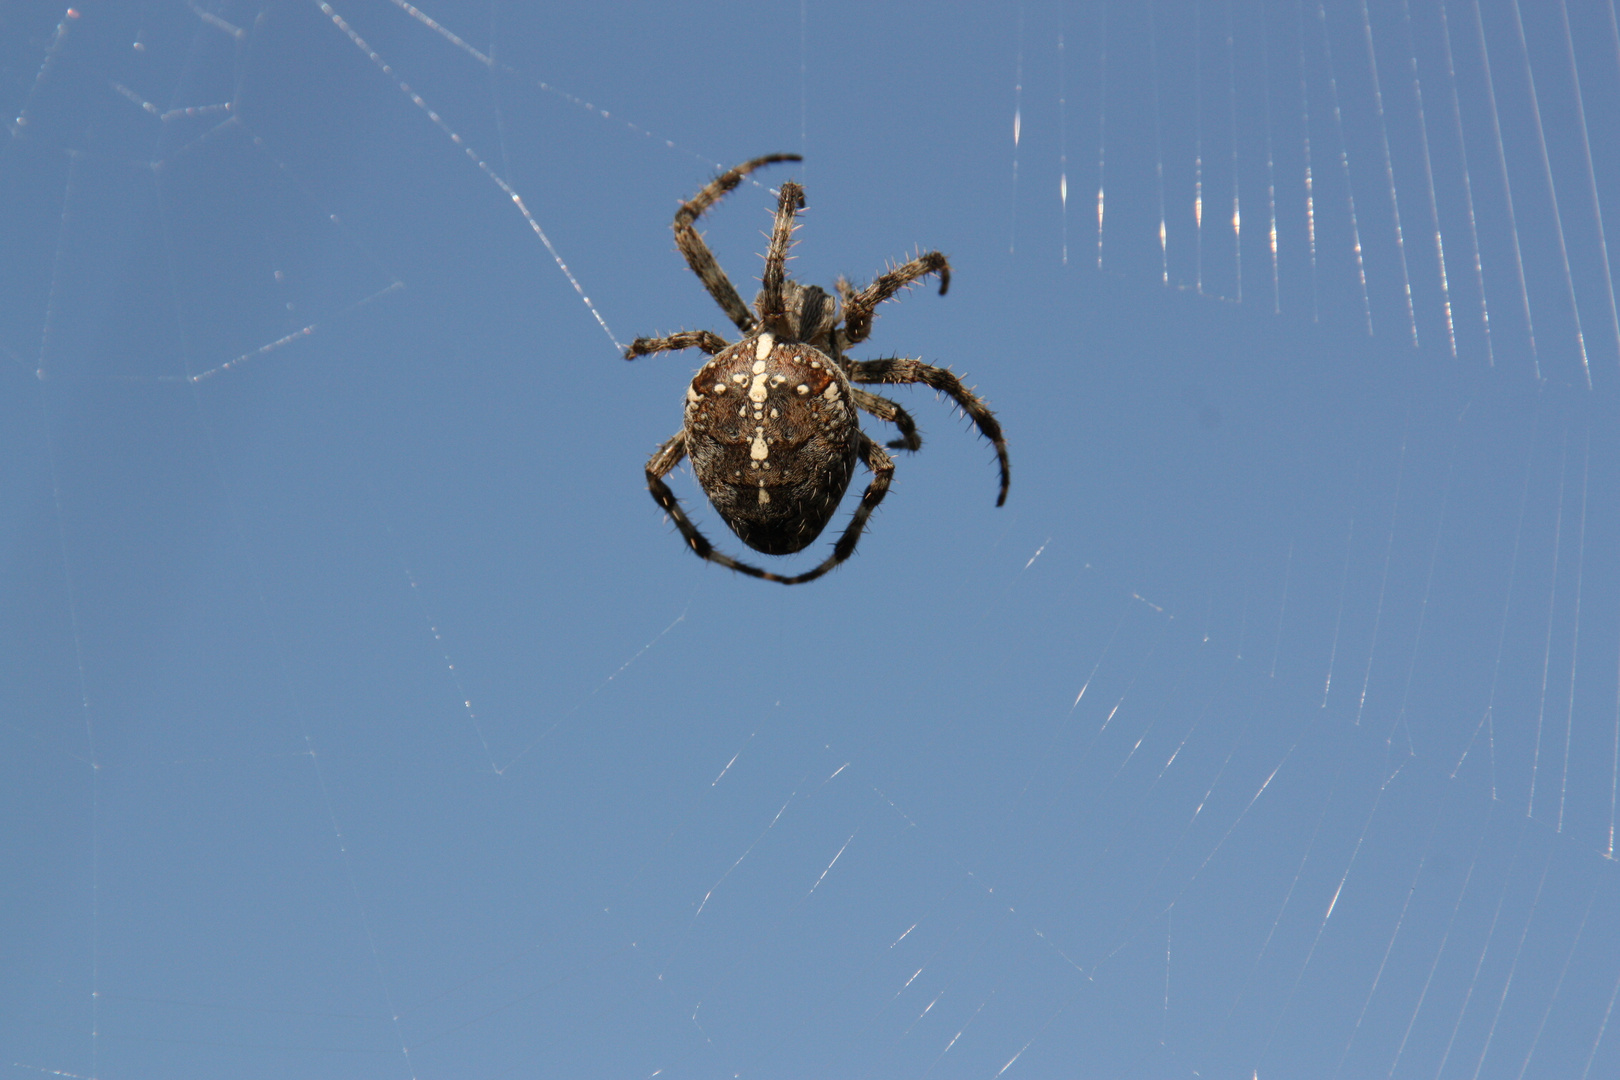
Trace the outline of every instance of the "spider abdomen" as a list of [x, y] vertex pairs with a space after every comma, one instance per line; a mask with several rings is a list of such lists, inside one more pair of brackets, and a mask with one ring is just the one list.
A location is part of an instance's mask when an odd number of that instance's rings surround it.
[[738, 537], [751, 548], [774, 556], [797, 552], [815, 540], [829, 522], [849, 485], [858, 455], [858, 425], [847, 378], [833, 359], [804, 343], [777, 343], [771, 333], [760, 333], [722, 350], [700, 369], [688, 389], [685, 416], [686, 446], [697, 480], [717, 512]]

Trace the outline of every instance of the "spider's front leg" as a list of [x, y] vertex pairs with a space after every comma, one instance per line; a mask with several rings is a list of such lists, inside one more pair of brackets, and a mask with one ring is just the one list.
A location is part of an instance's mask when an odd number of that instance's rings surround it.
[[1010, 468], [1006, 444], [1000, 425], [989, 407], [948, 369], [926, 364], [918, 360], [905, 358], [887, 358], [867, 361], [849, 361], [846, 370], [851, 382], [871, 384], [901, 384], [922, 383], [947, 394], [970, 418], [981, 433], [995, 445], [1000, 473], [1000, 488], [996, 506], [1004, 505], [1010, 481]]
[[863, 341], [870, 335], [875, 307], [929, 274], [937, 274], [940, 279], [940, 295], [946, 294], [950, 281], [950, 268], [946, 257], [940, 251], [932, 251], [919, 256], [880, 276], [864, 289], [856, 291], [843, 281], [839, 281], [839, 290], [845, 306], [845, 344], [852, 345]]
[[746, 334], [755, 326], [755, 319], [700, 234], [694, 228], [696, 220], [724, 195], [737, 187], [744, 177], [756, 169], [772, 163], [803, 160], [798, 154], [775, 154], [760, 157], [741, 164], [718, 176], [678, 209], [674, 219], [673, 227], [677, 244], [688, 265], [698, 276], [711, 296], [739, 329]]
[[660, 352], [681, 350], [696, 347], [709, 355], [716, 355], [730, 344], [712, 331], [699, 330], [695, 331], [683, 331], [664, 337], [636, 338], [625, 352], [625, 360], [632, 360], [638, 357]]
[[788, 338], [796, 336], [797, 326], [788, 320], [784, 288], [786, 281], [785, 265], [793, 231], [796, 213], [805, 206], [802, 187], [790, 180], [781, 184], [778, 206], [766, 255], [761, 288], [757, 303], [763, 329], [779, 337]]

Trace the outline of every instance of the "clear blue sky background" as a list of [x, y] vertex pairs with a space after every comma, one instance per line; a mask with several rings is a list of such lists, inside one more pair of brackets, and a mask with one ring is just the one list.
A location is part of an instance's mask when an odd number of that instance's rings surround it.
[[[0, 1067], [7, 1077], [1602, 1077], [1620, 1074], [1615, 792], [1620, 347], [1604, 239], [1620, 244], [1620, 47], [1605, 3], [1529, 4], [1419, 1], [1285, 1], [997, 5], [429, 3], [255, 3], [10, 5], [0, 21], [0, 327]], [[924, 430], [853, 561], [816, 584], [784, 590], [693, 559], [644, 491], [643, 462], [677, 427], [694, 354], [621, 361], [613, 340], [683, 328], [731, 329], [672, 247], [671, 213], [721, 166], [780, 150], [807, 157], [739, 189], [705, 221], [716, 253], [750, 296], [775, 182], [795, 175], [809, 196], [792, 271], [809, 282], [867, 278], [918, 247], [946, 250], [956, 271], [948, 297], [921, 288], [885, 308], [864, 356], [911, 355], [967, 373], [1008, 430], [1014, 482], [999, 510], [990, 448], [926, 390], [896, 393]], [[683, 470], [674, 483], [714, 540], [740, 553]], [[516, 192], [607, 326], [601, 326], [501, 184]]]

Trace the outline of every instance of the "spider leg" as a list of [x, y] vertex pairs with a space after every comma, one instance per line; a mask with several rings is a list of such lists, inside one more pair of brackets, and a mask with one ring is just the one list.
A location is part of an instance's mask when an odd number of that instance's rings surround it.
[[887, 358], [865, 361], [848, 361], [846, 370], [851, 382], [873, 384], [899, 384], [922, 383], [947, 394], [967, 414], [981, 433], [995, 445], [1000, 471], [1000, 488], [996, 506], [1004, 505], [1010, 481], [1010, 469], [1006, 445], [999, 422], [983, 400], [966, 387], [955, 374], [948, 369], [926, 364], [914, 359], [900, 358]]
[[714, 332], [704, 330], [678, 332], [664, 337], [636, 338], [625, 352], [625, 359], [632, 360], [640, 356], [661, 352], [682, 350], [695, 347], [710, 355], [715, 355], [730, 344]]
[[688, 518], [677, 498], [663, 479], [686, 455], [686, 436], [683, 430], [664, 443], [649, 460], [645, 470], [648, 487], [657, 505], [669, 515], [692, 551], [700, 557], [742, 573], [771, 580], [784, 581], [788, 580], [763, 570], [737, 561], [716, 550]]
[[775, 215], [771, 237], [767, 251], [762, 279], [762, 289], [757, 302], [761, 321], [765, 329], [779, 337], [792, 337], [794, 328], [788, 324], [784, 294], [785, 264], [791, 241], [796, 213], [805, 206], [802, 186], [788, 180], [781, 185], [778, 207]]
[[742, 179], [757, 168], [777, 162], [803, 160], [797, 154], [775, 154], [757, 158], [737, 166], [718, 176], [678, 209], [673, 226], [677, 245], [691, 270], [698, 275], [711, 296], [740, 330], [746, 333], [754, 327], [755, 319], [701, 236], [694, 228], [695, 221], [723, 196], [738, 186]]
[[940, 296], [947, 292], [950, 281], [950, 269], [946, 257], [937, 250], [919, 256], [880, 276], [864, 289], [855, 292], [842, 282], [840, 290], [845, 306], [845, 344], [855, 344], [865, 340], [870, 335], [874, 311], [877, 305], [891, 298], [898, 292], [931, 273], [940, 275]]
[[893, 423], [899, 430], [901, 437], [886, 443], [890, 449], [913, 451], [921, 449], [922, 441], [912, 418], [897, 402], [852, 386], [852, 396], [855, 405], [881, 420]]
[[819, 578], [851, 556], [871, 514], [887, 493], [894, 468], [894, 462], [884, 450], [862, 433], [858, 433], [862, 457], [872, 474], [872, 479], [844, 532], [836, 543], [832, 556], [813, 569], [795, 576], [783, 576], [738, 561], [716, 550], [687, 517], [677, 498], [663, 479], [685, 456], [685, 434], [684, 430], [662, 445], [647, 463], [646, 474], [649, 489], [655, 501], [671, 518], [693, 552], [700, 557], [746, 575], [789, 585], [803, 583]]

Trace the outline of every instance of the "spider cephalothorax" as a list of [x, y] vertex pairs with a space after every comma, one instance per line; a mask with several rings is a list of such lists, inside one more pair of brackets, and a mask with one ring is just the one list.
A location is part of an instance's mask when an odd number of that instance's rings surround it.
[[[1000, 470], [999, 507], [1005, 500], [1010, 476], [1005, 442], [995, 416], [952, 372], [911, 359], [850, 360], [843, 351], [869, 336], [875, 307], [929, 273], [939, 275], [941, 295], [948, 289], [950, 269], [939, 251], [917, 256], [858, 291], [840, 278], [837, 297], [786, 278], [785, 264], [796, 213], [803, 207], [802, 188], [790, 181], [782, 185], [760, 291], [751, 313], [692, 224], [755, 168], [775, 162], [801, 160], [797, 155], [770, 155], [744, 163], [716, 178], [676, 212], [674, 227], [678, 245], [691, 268], [745, 336], [735, 345], [708, 331], [686, 331], [664, 337], [636, 339], [625, 358], [696, 346], [712, 356], [687, 387], [684, 429], [659, 448], [645, 469], [650, 492], [698, 555], [746, 574], [791, 585], [813, 580], [850, 557], [867, 519], [886, 493], [894, 467], [891, 457], [859, 429], [857, 408], [895, 424], [901, 434], [888, 447], [913, 451], [922, 445], [912, 419], [897, 403], [852, 385], [858, 383], [924, 383], [951, 396], [996, 448]], [[782, 576], [737, 561], [717, 551], [691, 523], [663, 479], [683, 457], [690, 457], [699, 483], [722, 518], [746, 545], [770, 555], [801, 551], [823, 531], [848, 488], [858, 458], [865, 462], [873, 478], [829, 559], [801, 575]]]

